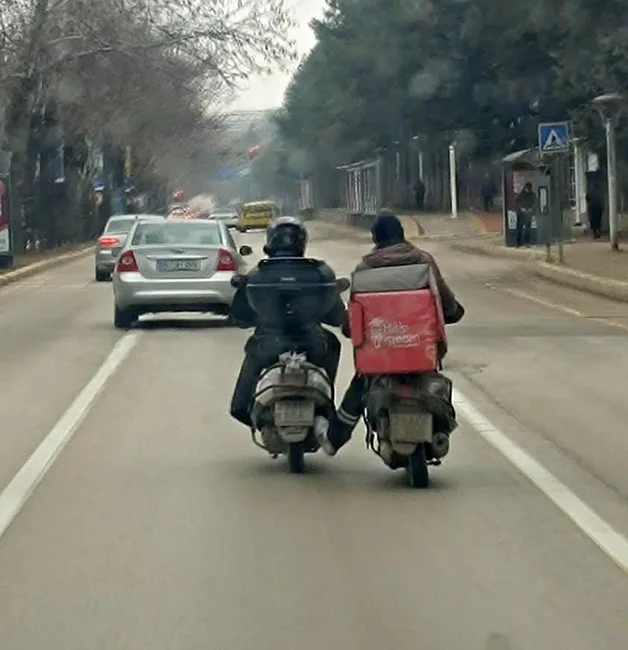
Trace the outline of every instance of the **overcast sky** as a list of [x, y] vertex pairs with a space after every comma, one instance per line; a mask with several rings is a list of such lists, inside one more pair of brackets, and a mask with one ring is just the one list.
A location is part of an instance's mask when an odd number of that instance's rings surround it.
[[[279, 107], [282, 102], [284, 93], [291, 77], [291, 73], [283, 74], [279, 72], [271, 76], [252, 77], [247, 85], [232, 106], [232, 110], [258, 110]], [[287, 6], [291, 8], [293, 14], [298, 24], [294, 34], [301, 57], [311, 49], [315, 42], [315, 37], [308, 25], [311, 19], [321, 17], [325, 4], [325, 0], [286, 0]]]

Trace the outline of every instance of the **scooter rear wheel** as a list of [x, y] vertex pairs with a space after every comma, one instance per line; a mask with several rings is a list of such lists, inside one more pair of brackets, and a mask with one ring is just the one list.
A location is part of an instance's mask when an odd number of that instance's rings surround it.
[[425, 444], [419, 444], [413, 454], [409, 457], [407, 469], [410, 487], [417, 489], [425, 489], [429, 487], [429, 473], [426, 455]]
[[288, 447], [288, 463], [290, 472], [294, 474], [302, 474], [305, 472], [304, 451], [304, 447], [302, 443], [291, 443]]

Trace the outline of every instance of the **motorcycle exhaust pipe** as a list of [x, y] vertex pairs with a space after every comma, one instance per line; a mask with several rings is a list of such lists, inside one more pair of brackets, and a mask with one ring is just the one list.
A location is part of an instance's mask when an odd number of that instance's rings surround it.
[[440, 432], [436, 432], [433, 436], [431, 444], [434, 454], [437, 459], [440, 459], [446, 456], [449, 452], [450, 446], [450, 442], [449, 437], [447, 434]]

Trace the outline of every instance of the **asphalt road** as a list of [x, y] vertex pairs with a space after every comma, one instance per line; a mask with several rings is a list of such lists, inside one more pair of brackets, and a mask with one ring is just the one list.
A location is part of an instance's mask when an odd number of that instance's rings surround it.
[[[113, 329], [111, 286], [93, 283], [90, 258], [0, 291], [0, 491], [0, 524], [35, 480], [37, 453], [20, 475], [24, 482], [10, 482], [41, 442], [49, 453], [70, 440], [0, 540], [0, 649], [5, 650], [302, 650], [555, 650], [625, 650], [628, 645], [628, 577], [620, 564], [628, 558], [628, 438], [626, 434], [628, 309], [538, 283], [522, 274], [514, 262], [461, 255], [441, 246], [430, 246], [468, 311], [465, 322], [453, 327], [446, 371], [455, 381], [460, 412], [474, 421], [475, 428], [462, 421], [446, 463], [433, 470], [433, 488], [424, 492], [407, 489], [403, 473], [393, 473], [364, 448], [362, 430], [337, 458], [308, 457], [309, 475], [289, 476], [283, 461], [270, 461], [226, 412], [246, 333], [224, 327], [218, 319], [151, 318], [124, 336]], [[367, 242], [325, 235], [325, 226], [314, 226], [311, 252], [326, 257], [341, 274], [349, 271]], [[351, 375], [351, 352], [346, 348], [340, 380], [341, 389]], [[260, 235], [241, 237], [261, 249]], [[76, 397], [72, 411], [55, 426]]]

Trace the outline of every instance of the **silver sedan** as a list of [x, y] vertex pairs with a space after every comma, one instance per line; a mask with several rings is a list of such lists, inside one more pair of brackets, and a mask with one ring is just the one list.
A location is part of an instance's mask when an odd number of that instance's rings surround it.
[[112, 216], [107, 222], [95, 248], [95, 281], [102, 282], [109, 280], [114, 269], [116, 259], [123, 247], [126, 238], [132, 227], [138, 219], [145, 218], [152, 218], [156, 219], [163, 218], [156, 215], [144, 215], [127, 214]]
[[124, 250], [119, 256], [113, 273], [114, 311], [114, 323], [117, 328], [128, 329], [142, 314], [169, 312], [208, 312], [229, 317], [235, 290], [231, 284], [232, 277], [247, 270], [244, 256], [252, 254], [252, 249], [246, 245], [238, 249], [225, 223], [211, 220], [184, 220], [172, 219], [165, 221], [151, 219], [138, 221], [131, 229]]

